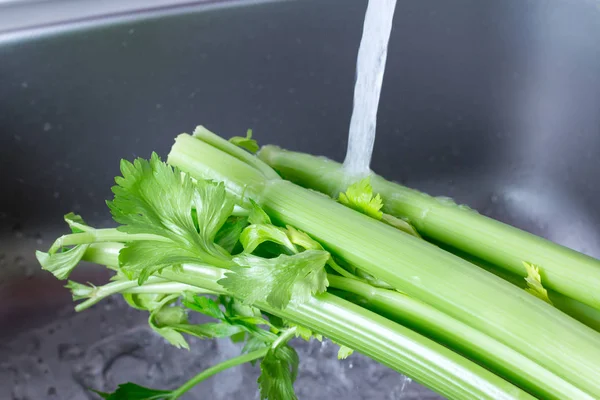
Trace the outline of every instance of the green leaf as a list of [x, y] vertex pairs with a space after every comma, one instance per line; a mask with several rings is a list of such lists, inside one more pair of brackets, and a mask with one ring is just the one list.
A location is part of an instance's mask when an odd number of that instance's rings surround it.
[[147, 241], [134, 241], [126, 244], [119, 252], [119, 262], [121, 269], [129, 279], [137, 278], [140, 285], [144, 283], [149, 277], [165, 268], [179, 265], [185, 263], [197, 263], [205, 258], [197, 252], [180, 246], [179, 244], [171, 242]]
[[158, 390], [143, 387], [133, 383], [126, 383], [124, 384], [120, 384], [115, 392], [111, 393], [105, 393], [93, 390], [105, 400], [168, 400], [171, 393], [170, 391]]
[[258, 383], [260, 391], [261, 400], [281, 400], [279, 399], [293, 400], [297, 399], [293, 386], [297, 373], [299, 360], [296, 351], [290, 347], [286, 345], [274, 349], [271, 349], [263, 359], [260, 364], [261, 374], [258, 379]]
[[279, 244], [290, 250], [293, 254], [297, 251], [289, 239], [285, 230], [274, 225], [258, 224], [253, 224], [244, 229], [240, 237], [240, 241], [246, 253], [251, 253], [261, 244], [268, 241]]
[[[191, 293], [186, 293], [183, 305], [189, 309], [217, 319], [223, 322], [222, 324], [205, 324], [201, 326], [209, 328], [194, 328], [188, 332], [180, 327], [175, 327], [190, 334], [203, 335], [214, 335], [211, 337], [217, 337], [232, 336], [232, 339], [238, 339], [246, 332], [264, 342], [271, 342], [277, 336], [258, 327], [261, 325], [271, 325], [262, 316], [260, 310], [251, 306], [245, 305], [231, 297], [227, 296], [220, 296], [218, 302], [203, 296], [198, 296]], [[224, 306], [225, 312], [220, 308], [219, 303]], [[212, 332], [206, 329], [212, 329]]]
[[288, 325], [291, 327], [295, 327], [296, 328], [295, 335], [297, 337], [301, 337], [301, 338], [306, 341], [310, 341], [313, 337], [314, 338], [319, 341], [323, 341], [323, 337], [321, 334], [315, 333], [308, 328], [298, 325], [289, 323]]
[[[308, 302], [313, 295], [323, 293], [327, 290], [329, 283], [327, 279], [327, 273], [325, 268], [311, 268], [310, 270], [306, 270], [306, 275], [301, 279], [296, 282], [292, 289], [292, 297], [296, 302], [301, 303]], [[328, 256], [323, 264], [323, 266], [330, 260], [329, 253], [325, 252]], [[302, 254], [307, 253], [305, 252], [301, 253]]]
[[317, 250], [309, 250], [292, 256], [284, 255], [270, 259], [261, 258], [251, 255], [244, 255], [233, 258], [236, 265], [230, 268], [232, 272], [227, 273], [225, 278], [218, 281], [226, 289], [240, 297], [247, 304], [265, 300], [275, 308], [285, 308], [292, 297], [292, 293], [301, 301], [305, 300], [315, 294], [322, 293], [326, 288], [328, 284], [324, 268], [325, 264], [329, 258], [329, 252]]
[[370, 181], [370, 177], [367, 177], [349, 186], [345, 193], [340, 193], [338, 199], [339, 202], [353, 209], [378, 220], [382, 220], [382, 212], [380, 211], [383, 205], [382, 199], [379, 194], [373, 196], [373, 190]]
[[219, 298], [219, 303], [223, 305], [225, 308], [228, 319], [239, 318], [241, 317], [246, 318], [253, 318], [255, 317], [262, 318], [262, 314], [259, 309], [250, 305], [244, 303], [230, 296], [221, 295]]
[[345, 359], [351, 355], [353, 354], [354, 350], [344, 345], [339, 345], [340, 347], [338, 351], [337, 358], [341, 360], [341, 359]]
[[90, 245], [86, 244], [84, 245], [78, 245], [65, 251], [52, 254], [39, 251], [36, 251], [36, 257], [43, 269], [49, 271], [57, 278], [61, 280], [67, 279], [72, 271], [78, 264], [81, 260], [84, 254]]
[[249, 224], [264, 224], [268, 225], [272, 224], [270, 217], [266, 213], [256, 202], [251, 199], [250, 198], [250, 202], [252, 207], [249, 214], [248, 219]]
[[176, 325], [171, 327], [178, 331], [203, 338], [212, 338], [231, 337], [233, 341], [243, 341], [248, 333], [257, 340], [267, 343], [272, 342], [277, 336], [260, 328], [259, 325], [266, 325], [269, 323], [263, 319], [259, 310], [249, 306], [243, 305], [239, 302], [227, 296], [220, 296], [219, 300], [224, 303], [225, 313], [215, 300], [202, 296], [198, 296], [191, 293], [186, 293], [183, 303], [189, 309], [217, 319], [223, 322], [218, 323], [207, 323], [200, 325]]
[[416, 237], [421, 238], [419, 234], [411, 224], [403, 220], [388, 214], [384, 214], [381, 210], [383, 203], [380, 194], [373, 195], [373, 190], [370, 181], [370, 177], [367, 177], [349, 186], [345, 193], [340, 193], [338, 197], [339, 202], [355, 210], [373, 218], [381, 221], [397, 229]]
[[241, 233], [248, 224], [248, 218], [239, 216], [230, 216], [227, 220], [221, 229], [220, 229], [215, 238], [215, 242], [229, 253], [232, 253], [236, 245], [239, 241]]
[[225, 315], [219, 306], [219, 304], [214, 300], [204, 296], [199, 296], [191, 293], [187, 293], [183, 302], [184, 306], [194, 311], [199, 312], [205, 315], [221, 320], [225, 320]]
[[77, 233], [86, 232], [94, 230], [94, 229], [86, 224], [82, 217], [71, 212], [64, 216], [64, 219], [71, 229], [73, 233]]
[[173, 301], [173, 296], [169, 296], [168, 298], [164, 299], [160, 307], [151, 312], [148, 322], [151, 328], [165, 339], [172, 345], [178, 348], [184, 348], [189, 350], [189, 345], [181, 333], [172, 326], [175, 325], [184, 325], [188, 323], [188, 319], [185, 310], [180, 307], [168, 307], [167, 304], [171, 301]]
[[231, 325], [227, 323], [206, 323], [202, 324], [182, 324], [172, 325], [171, 328], [179, 332], [181, 332], [204, 339], [221, 338], [228, 337], [245, 332], [242, 326], [236, 325]]
[[540, 271], [539, 267], [535, 265], [531, 264], [527, 262], [523, 262], [523, 266], [524, 265], [528, 274], [525, 280], [528, 286], [525, 290], [529, 293], [552, 305], [554, 305], [549, 298], [547, 291], [542, 285]]
[[324, 250], [320, 243], [311, 238], [309, 235], [293, 227], [294, 226], [287, 225], [287, 234], [290, 240], [293, 244], [301, 247], [307, 250]]
[[230, 142], [254, 154], [258, 151], [260, 147], [256, 140], [252, 139], [252, 129], [248, 129], [245, 137], [236, 136], [229, 139]]
[[[290, 240], [293, 244], [302, 248], [306, 250], [324, 250], [323, 246], [320, 243], [313, 239], [307, 234], [293, 227], [294, 226], [286, 226], [287, 230], [287, 234]], [[327, 262], [330, 267], [339, 274], [346, 276], [351, 275], [348, 273], [346, 273], [345, 269], [338, 264], [331, 255]]]
[[[150, 160], [137, 159], [132, 163], [122, 160], [121, 165], [122, 177], [114, 178], [117, 185], [113, 186], [114, 200], [107, 203], [116, 222], [123, 224], [118, 229], [128, 233], [142, 233], [158, 235], [169, 239], [173, 242], [139, 241], [129, 244], [121, 251], [119, 259], [123, 267], [133, 277], [137, 276], [141, 284], [150, 275], [167, 266], [194, 260], [222, 267], [228, 265], [229, 255], [214, 242], [217, 233], [231, 214], [233, 209], [233, 203], [226, 194], [224, 185], [202, 180], [195, 182], [188, 176], [162, 162], [154, 152]], [[197, 231], [192, 214], [194, 208], [198, 224]]]
[[267, 342], [260, 337], [252, 336], [248, 339], [242, 350], [242, 353], [249, 353], [266, 347], [271, 344]]
[[242, 343], [246, 340], [247, 334], [247, 332], [243, 331], [242, 331], [235, 334], [231, 335], [231, 341], [234, 343]]
[[151, 312], [162, 306], [162, 302], [167, 295], [163, 294], [147, 293], [141, 293], [137, 294], [131, 293], [123, 293], [123, 297], [130, 306], [134, 308], [139, 310], [143, 310]]

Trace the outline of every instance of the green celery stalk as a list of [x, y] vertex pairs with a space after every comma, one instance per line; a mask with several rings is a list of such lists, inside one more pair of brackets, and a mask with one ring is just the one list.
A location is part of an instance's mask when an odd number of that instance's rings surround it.
[[[460, 400], [467, 399], [535, 399], [531, 395], [484, 368], [443, 346], [409, 329], [350, 302], [328, 293], [325, 293], [302, 304], [292, 302], [283, 310], [274, 308], [265, 303], [254, 304], [260, 309], [295, 324], [303, 326], [362, 353], [426, 386], [448, 398]], [[178, 282], [187, 285], [197, 287], [199, 292], [228, 293], [216, 282], [224, 277], [226, 271], [215, 267], [185, 264], [176, 270], [167, 268], [154, 278], [151, 284], [161, 281]], [[138, 285], [136, 280], [129, 286], [127, 282], [121, 283], [126, 290], [131, 290], [131, 286]], [[111, 255], [106, 254], [97, 259], [104, 260]], [[121, 244], [114, 244], [115, 248], [121, 248]], [[79, 307], [79, 312], [87, 307]]]
[[[551, 289], [547, 289], [549, 298], [555, 307], [600, 333], [600, 311], [576, 300], [555, 291]], [[485, 261], [468, 254], [452, 248], [447, 247], [442, 245], [441, 247], [466, 260], [494, 274], [518, 287], [523, 289], [527, 288], [527, 284], [524, 278], [518, 275], [511, 273], [504, 269], [500, 268]]]
[[479, 363], [500, 376], [531, 393], [535, 393], [547, 399], [591, 399], [593, 398], [573, 385], [505, 345], [422, 302], [399, 292], [375, 287], [363, 282], [338, 276], [328, 275], [330, 287], [360, 296], [361, 306], [365, 300], [368, 308], [405, 326]]
[[365, 271], [481, 332], [512, 348], [593, 396], [600, 396], [600, 334], [567, 316], [555, 308], [497, 277], [435, 246], [367, 217], [337, 203], [326, 196], [302, 188], [287, 181], [262, 179], [250, 182], [244, 179], [250, 172], [260, 174], [258, 170], [238, 160], [198, 139], [185, 134], [179, 136], [169, 155], [168, 162], [197, 178], [223, 179], [231, 193], [252, 193], [252, 198], [260, 203], [274, 220], [291, 225], [306, 232], [322, 243], [329, 251], [354, 265], [360, 265]]
[[[262, 310], [308, 327], [329, 337], [338, 342], [353, 348], [427, 385], [451, 398], [531, 398], [530, 396], [485, 370], [445, 348], [415, 333], [333, 295], [325, 294], [307, 304], [291, 304], [284, 310], [275, 309], [265, 304], [257, 304]], [[224, 271], [213, 267], [190, 265], [183, 265], [179, 270], [165, 270], [157, 277], [140, 287], [138, 291], [144, 293], [148, 289], [167, 281], [184, 283], [186, 287], [195, 286], [204, 292], [226, 293], [217, 281], [224, 277]], [[106, 247], [102, 250], [108, 253], [88, 261], [104, 261], [114, 256], [114, 252]], [[137, 281], [119, 283], [129, 292], [137, 285]], [[115, 249], [121, 248], [121, 244], [114, 244]], [[111, 289], [105, 292], [115, 293], [110, 283]]]
[[118, 254], [122, 246], [120, 247], [115, 247], [113, 243], [92, 243], [85, 252], [82, 259], [85, 261], [95, 260], [93, 262], [98, 264], [107, 266], [114, 269], [119, 266], [118, 261]]
[[[466, 207], [459, 206], [446, 199], [438, 199], [423, 193], [386, 180], [380, 176], [374, 175], [371, 180], [374, 191], [382, 196], [384, 203], [383, 211], [392, 215], [405, 218], [425, 237], [448, 245], [496, 265], [520, 276], [527, 276], [523, 261], [538, 265], [545, 286], [595, 308], [600, 308], [600, 261], [532, 234], [479, 214]], [[304, 187], [311, 188], [333, 196], [344, 190], [348, 179], [344, 173], [342, 165], [327, 159], [306, 154], [286, 151], [273, 146], [265, 146], [260, 153], [260, 158], [286, 178]]]
[[514, 398], [533, 399], [530, 395], [477, 364], [411, 330], [329, 293], [325, 293], [303, 304], [290, 306], [283, 310], [271, 309], [258, 305], [265, 311], [309, 328], [337, 342], [355, 350], [405, 375], [447, 397], [459, 399], [476, 398], [505, 399]]
[[170, 394], [168, 400], [175, 400], [181, 398], [184, 394], [203, 381], [225, 370], [245, 363], [254, 361], [263, 357], [267, 354], [269, 348], [263, 348], [249, 353], [245, 353], [231, 359], [224, 361], [205, 370], [195, 376]]

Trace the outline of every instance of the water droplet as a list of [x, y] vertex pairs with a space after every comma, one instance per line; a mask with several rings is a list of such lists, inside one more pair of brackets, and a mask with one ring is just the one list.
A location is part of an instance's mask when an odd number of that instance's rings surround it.
[[459, 209], [475, 213], [478, 213], [478, 211], [465, 204], [462, 204], [458, 206]]
[[445, 196], [438, 196], [434, 198], [441, 204], [446, 205], [456, 205], [456, 202], [452, 198]]
[[46, 132], [50, 131], [52, 128], [52, 126], [50, 122], [45, 122], [43, 126], [43, 130]]

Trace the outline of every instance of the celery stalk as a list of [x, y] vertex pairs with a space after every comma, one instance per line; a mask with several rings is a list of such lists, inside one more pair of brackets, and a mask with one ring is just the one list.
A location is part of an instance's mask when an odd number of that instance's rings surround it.
[[593, 398], [573, 385], [500, 342], [454, 319], [424, 303], [399, 292], [373, 287], [361, 281], [330, 275], [328, 279], [331, 287], [356, 295], [366, 302], [368, 308], [434, 340], [481, 364], [500, 376], [531, 393], [535, 393], [547, 399], [578, 399]]
[[[448, 398], [460, 400], [465, 399], [535, 399], [531, 395], [484, 368], [456, 353], [413, 331], [352, 303], [328, 293], [325, 293], [303, 304], [291, 303], [283, 310], [274, 308], [264, 303], [254, 304], [264, 311], [322, 334], [335, 341], [362, 353], [383, 364], [421, 383]], [[153, 280], [157, 281], [176, 282], [196, 287], [200, 293], [211, 292], [228, 294], [216, 281], [224, 277], [225, 270], [213, 267], [185, 264], [176, 270], [166, 268]], [[114, 257], [108, 248], [103, 248], [104, 255], [97, 254], [99, 261]], [[131, 286], [137, 286], [137, 281], [121, 283], [129, 291]], [[114, 244], [115, 248], [121, 248], [121, 244]], [[156, 285], [153, 281], [147, 285]], [[86, 307], [79, 307], [79, 312]]]
[[[384, 212], [407, 219], [423, 236], [456, 248], [521, 276], [527, 276], [523, 261], [539, 265], [544, 286], [595, 308], [600, 308], [600, 261], [524, 231], [479, 214], [469, 209], [386, 180], [379, 176], [373, 176], [371, 183], [375, 192], [382, 196], [384, 203]], [[347, 179], [340, 164], [324, 158], [283, 150], [273, 146], [265, 146], [260, 153], [260, 158], [275, 169], [284, 177], [302, 186], [314, 189], [334, 196], [346, 187]]]
[[[600, 311], [576, 300], [555, 291], [549, 289], [547, 294], [555, 307], [600, 333]], [[468, 261], [494, 274], [518, 287], [523, 289], [527, 288], [527, 284], [524, 278], [518, 275], [511, 273], [504, 269], [498, 267], [478, 258], [455, 249], [443, 246], [441, 247]]]
[[596, 396], [600, 394], [600, 370], [596, 367], [600, 356], [600, 334], [574, 320], [548, 304], [464, 260], [427, 243], [338, 204], [326, 196], [304, 189], [289, 182], [279, 180], [245, 181], [244, 177], [251, 171], [257, 171], [226, 153], [188, 135], [179, 135], [167, 161], [196, 178], [220, 177], [232, 193], [252, 192], [254, 197], [274, 220], [292, 225], [308, 233], [318, 240], [332, 253], [354, 265], [361, 265], [365, 271], [510, 347], [588, 393]]

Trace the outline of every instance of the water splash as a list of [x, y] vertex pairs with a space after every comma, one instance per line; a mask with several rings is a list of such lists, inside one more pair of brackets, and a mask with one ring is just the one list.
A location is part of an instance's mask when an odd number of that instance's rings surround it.
[[348, 174], [355, 177], [364, 176], [369, 173], [369, 168], [376, 132], [376, 118], [387, 55], [387, 50], [392, 24], [396, 0], [370, 0], [368, 4], [357, 61], [357, 74], [355, 86], [353, 111], [350, 123], [348, 145], [344, 166]]

